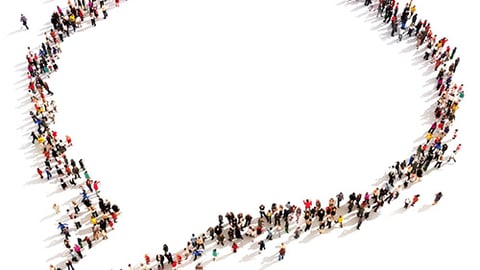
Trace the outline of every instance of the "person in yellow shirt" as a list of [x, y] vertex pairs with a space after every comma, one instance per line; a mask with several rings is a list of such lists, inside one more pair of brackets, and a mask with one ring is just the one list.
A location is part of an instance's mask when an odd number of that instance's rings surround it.
[[432, 139], [433, 135], [432, 133], [428, 132], [427, 133], [425, 137], [427, 141], [427, 143]]
[[410, 17], [414, 15], [416, 11], [416, 6], [414, 5], [412, 5], [410, 9]]
[[90, 219], [90, 221], [92, 225], [96, 225], [97, 223], [97, 222], [96, 218], [92, 215]]
[[343, 228], [343, 224], [344, 218], [341, 214], [337, 219], [336, 222], [337, 223], [339, 224], [340, 228]]

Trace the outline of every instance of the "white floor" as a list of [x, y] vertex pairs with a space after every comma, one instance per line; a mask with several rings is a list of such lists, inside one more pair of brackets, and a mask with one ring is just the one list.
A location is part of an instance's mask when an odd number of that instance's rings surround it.
[[[380, 184], [386, 169], [396, 161], [408, 158], [431, 124], [435, 99], [432, 68], [418, 59], [422, 51], [415, 51], [413, 39], [400, 42], [389, 36], [388, 27], [369, 14], [361, 2], [275, 1], [244, 1], [235, 4], [222, 1], [129, 1], [110, 11], [108, 20], [99, 20], [96, 28], [74, 34], [63, 43], [59, 72], [48, 79], [58, 106], [56, 129], [61, 136], [71, 135], [74, 145], [67, 152], [72, 159], [84, 159], [91, 178], [101, 180], [102, 195], [121, 206], [122, 214], [109, 239], [84, 252], [86, 256], [74, 269], [117, 269], [142, 262], [144, 253], [154, 256], [165, 242], [175, 251], [182, 249], [193, 233], [200, 233], [216, 223], [217, 215], [229, 211], [256, 214], [258, 205], [291, 202], [298, 205], [306, 198], [319, 199], [324, 203], [340, 191], [345, 193], [370, 191]], [[304, 234], [296, 241], [288, 234], [267, 244], [267, 250], [258, 256], [256, 243], [245, 242], [238, 254], [231, 254], [229, 247], [220, 249], [219, 261], [211, 262], [210, 250], [201, 260], [207, 269], [275, 269], [385, 266], [394, 269], [471, 267], [477, 263], [474, 250], [467, 245], [479, 241], [475, 212], [476, 191], [479, 186], [475, 178], [477, 91], [475, 72], [478, 58], [472, 21], [478, 3], [440, 0], [433, 3], [416, 3], [420, 18], [428, 18], [436, 34], [448, 37], [461, 59], [455, 82], [464, 83], [466, 91], [454, 124], [459, 130], [458, 142], [464, 145], [455, 163], [429, 173], [421, 182], [402, 192], [398, 201], [384, 207], [357, 231], [354, 219], [324, 235]], [[32, 107], [26, 96], [25, 55], [27, 46], [39, 46], [44, 31], [48, 30], [50, 14], [57, 5], [66, 6], [66, 1], [37, 2], [22, 0], [8, 3], [1, 20], [3, 92], [2, 163], [6, 185], [1, 200], [4, 217], [1, 227], [6, 267], [45, 268], [64, 260], [64, 249], [56, 224], [63, 217], [53, 215], [52, 203], [67, 203], [80, 191], [58, 192], [58, 184], [40, 182], [34, 170], [42, 160], [38, 149], [31, 145], [28, 135], [33, 127], [27, 113]], [[402, 210], [403, 199], [421, 193], [420, 203], [412, 209]], [[287, 242], [287, 254], [284, 261], [278, 263], [275, 256], [280, 242]], [[27, 14], [31, 31], [20, 30], [19, 13]], [[434, 195], [439, 190], [445, 195], [438, 205], [431, 207]], [[178, 268], [193, 269], [194, 263]]]

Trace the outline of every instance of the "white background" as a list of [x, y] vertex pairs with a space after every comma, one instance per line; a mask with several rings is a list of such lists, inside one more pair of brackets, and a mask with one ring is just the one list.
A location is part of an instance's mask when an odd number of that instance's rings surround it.
[[[173, 251], [182, 250], [192, 233], [199, 233], [216, 224], [217, 215], [230, 211], [257, 214], [258, 205], [291, 202], [298, 205], [306, 198], [319, 199], [324, 203], [340, 191], [346, 194], [370, 191], [383, 183], [381, 177], [395, 161], [408, 158], [432, 123], [435, 95], [432, 67], [421, 60], [423, 50], [415, 51], [414, 38], [400, 42], [389, 36], [389, 27], [367, 12], [361, 1], [130, 1], [113, 10], [106, 21], [98, 20], [96, 28], [74, 34], [63, 43], [59, 71], [48, 80], [58, 106], [56, 129], [61, 136], [71, 135], [74, 145], [66, 153], [73, 159], [83, 158], [92, 178], [101, 181], [102, 195], [121, 206], [122, 214], [109, 239], [84, 252], [86, 256], [74, 269], [117, 269], [142, 262], [145, 252], [154, 257], [167, 242]], [[231, 255], [228, 247], [219, 250], [219, 261], [211, 263], [210, 251], [200, 259], [207, 263], [205, 269], [266, 269], [380, 267], [395, 269], [416, 268], [456, 268], [473, 269], [477, 261], [474, 250], [478, 236], [476, 208], [478, 182], [476, 175], [478, 85], [475, 72], [478, 58], [472, 21], [477, 6], [469, 1], [439, 1], [415, 3], [421, 19], [428, 18], [439, 37], [447, 36], [451, 47], [457, 46], [461, 62], [453, 81], [465, 84], [466, 98], [460, 105], [454, 127], [459, 129], [458, 140], [450, 143], [450, 151], [458, 142], [463, 145], [456, 162], [426, 175], [423, 181], [402, 192], [398, 200], [383, 208], [356, 231], [354, 218], [342, 229], [337, 228], [325, 235], [303, 234], [299, 240], [290, 241], [291, 234], [267, 243], [267, 250], [258, 256], [257, 244], [246, 241], [238, 254]], [[42, 162], [40, 150], [30, 144], [29, 134], [33, 127], [27, 112], [33, 108], [26, 93], [26, 46], [37, 47], [50, 27], [49, 18], [56, 5], [66, 6], [66, 1], [22, 1], [5, 2], [1, 18], [2, 42], [2, 151], [3, 193], [1, 197], [3, 257], [4, 268], [44, 269], [65, 259], [64, 247], [55, 224], [66, 216], [53, 215], [52, 203], [61, 203], [63, 213], [78, 191], [59, 192], [58, 183], [39, 181], [34, 169]], [[403, 199], [421, 193], [420, 203], [412, 209], [402, 210]], [[281, 241], [288, 242], [285, 260], [278, 263], [275, 257]], [[30, 31], [20, 29], [20, 12], [29, 18]], [[444, 197], [436, 207], [430, 206], [437, 191], [443, 191]], [[194, 263], [180, 268], [193, 269]]]

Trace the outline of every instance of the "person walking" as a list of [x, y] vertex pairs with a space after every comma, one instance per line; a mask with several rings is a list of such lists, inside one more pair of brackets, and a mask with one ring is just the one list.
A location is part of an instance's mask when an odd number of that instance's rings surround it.
[[441, 154], [437, 157], [437, 161], [434, 167], [434, 168], [438, 168], [436, 169], [440, 168], [444, 160], [444, 158], [443, 154]]
[[358, 231], [360, 229], [361, 225], [363, 222], [364, 217], [362, 216], [360, 216], [358, 220], [358, 222], [356, 228]]
[[420, 196], [421, 195], [418, 194], [414, 195], [414, 196], [412, 200], [411, 204], [412, 208], [418, 201]]
[[46, 174], [47, 180], [50, 180], [53, 176], [49, 168], [47, 166], [44, 170], [44, 171]]
[[67, 260], [65, 263], [67, 267], [67, 270], [74, 270], [73, 264], [71, 260]]
[[37, 174], [41, 177], [39, 178], [44, 179], [43, 175], [43, 171], [39, 168], [37, 168]]
[[88, 236], [85, 236], [83, 240], [84, 241], [86, 242], [89, 249], [91, 249], [93, 246], [93, 244], [91, 240]]
[[27, 19], [25, 15], [23, 13], [22, 15], [21, 13], [20, 20], [22, 24], [26, 29], [27, 30], [29, 30], [29, 28], [27, 24]]
[[84, 159], [80, 159], [78, 162], [80, 166], [80, 169], [83, 171], [87, 170], [85, 168], [85, 166], [83, 160]]
[[435, 194], [434, 203], [433, 201], [432, 205], [436, 205], [438, 202], [443, 196], [442, 192], [439, 192]]

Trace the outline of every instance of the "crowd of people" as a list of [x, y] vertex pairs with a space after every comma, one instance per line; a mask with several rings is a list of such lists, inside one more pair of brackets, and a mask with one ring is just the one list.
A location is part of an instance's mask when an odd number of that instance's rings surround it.
[[[439, 38], [433, 31], [430, 22], [426, 19], [420, 19], [415, 6], [410, 2], [400, 8], [400, 3], [394, 0], [380, 0], [374, 3], [370, 0], [365, 0], [364, 5], [378, 17], [386, 24], [390, 24], [391, 36], [398, 34], [399, 41], [416, 38], [416, 50], [425, 49], [423, 58], [436, 73], [436, 83], [434, 89], [438, 97], [433, 115], [434, 121], [426, 132], [424, 141], [409, 158], [394, 163], [386, 174], [385, 182], [372, 190], [351, 193], [347, 196], [340, 192], [328, 200], [324, 206], [319, 199], [312, 200], [306, 199], [298, 204], [293, 204], [289, 201], [285, 204], [272, 203], [270, 207], [260, 204], [257, 218], [250, 214], [229, 212], [218, 216], [218, 223], [198, 235], [193, 234], [184, 247], [173, 253], [164, 245], [163, 251], [155, 255], [155, 260], [146, 259], [135, 267], [129, 264], [127, 269], [164, 269], [168, 267], [175, 269], [187, 262], [195, 261], [209, 250], [211, 260], [216, 262], [220, 249], [229, 248], [231, 253], [237, 253], [241, 242], [257, 241], [260, 255], [266, 248], [266, 243], [285, 234], [290, 234], [290, 228], [295, 227], [292, 235], [293, 239], [298, 239], [302, 233], [314, 230], [321, 234], [336, 228], [343, 229], [345, 221], [354, 220], [356, 229], [360, 230], [363, 223], [371, 215], [400, 197], [400, 192], [418, 181], [430, 170], [439, 168], [452, 160], [456, 162], [455, 157], [461, 149], [461, 143], [457, 143], [452, 152], [447, 152], [449, 145], [457, 139], [458, 129], [451, 130], [459, 104], [464, 97], [463, 84], [454, 83], [453, 78], [460, 60], [456, 53], [457, 47], [451, 48], [446, 37]], [[404, 203], [405, 210], [415, 206], [420, 199], [420, 194], [415, 194], [412, 198], [406, 197]], [[286, 248], [284, 241], [278, 248], [278, 260], [284, 260]], [[443, 192], [436, 192], [431, 205], [436, 205], [443, 196]], [[150, 258], [147, 253], [144, 258]]]
[[[52, 207], [57, 217], [58, 222], [56, 228], [63, 239], [65, 253], [60, 264], [48, 266], [52, 270], [62, 269], [62, 267], [73, 270], [74, 264], [84, 257], [83, 251], [91, 248], [99, 241], [108, 239], [108, 233], [113, 229], [120, 213], [119, 207], [100, 195], [99, 180], [93, 179], [88, 172], [83, 159], [75, 159], [70, 157], [67, 150], [73, 145], [70, 135], [61, 135], [54, 129], [57, 106], [53, 97], [54, 93], [47, 82], [50, 75], [56, 72], [59, 68], [56, 62], [61, 52], [61, 43], [75, 32], [77, 28], [85, 25], [83, 14], [87, 12], [96, 19], [99, 15], [97, 9], [105, 10], [103, 20], [107, 17], [106, 12], [107, 8], [106, 1], [87, 1], [78, 1], [74, 4], [68, 1], [68, 6], [64, 11], [59, 5], [51, 17], [52, 28], [44, 34], [44, 41], [38, 46], [38, 50], [28, 47], [26, 55], [27, 65], [28, 94], [33, 106], [29, 114], [35, 126], [30, 134], [32, 141], [38, 148], [44, 164], [36, 169], [39, 178], [50, 183], [55, 182], [60, 190], [79, 190], [77, 197], [68, 202], [66, 209], [61, 209], [61, 203], [54, 203]], [[22, 24], [28, 29], [26, 16], [22, 14], [21, 19]], [[94, 27], [93, 18], [90, 22]], [[117, 6], [120, 1], [115, 1]]]
[[[421, 19], [411, 1], [401, 6], [397, 0], [379, 0], [374, 3], [370, 0], [365, 0], [364, 5], [385, 23], [391, 25], [391, 36], [399, 32], [399, 40], [416, 38], [416, 50], [424, 49], [423, 60], [430, 64], [436, 74], [434, 89], [438, 96], [431, 126], [425, 133], [425, 140], [408, 159], [396, 162], [388, 170], [384, 183], [373, 189], [362, 192], [353, 192], [347, 195], [340, 192], [328, 199], [326, 205], [319, 199], [306, 199], [296, 204], [289, 201], [284, 204], [272, 203], [269, 208], [263, 204], [259, 205], [258, 214], [227, 212], [218, 216], [216, 223], [199, 234], [192, 234], [183, 248], [173, 251], [164, 243], [162, 250], [151, 255], [145, 254], [142, 261], [134, 265], [128, 264], [127, 269], [173, 269], [195, 262], [195, 269], [204, 269], [197, 260], [209, 251], [211, 260], [216, 261], [221, 249], [227, 248], [236, 254], [243, 241], [257, 241], [259, 254], [266, 249], [266, 243], [285, 234], [290, 234], [290, 228], [294, 226], [292, 237], [297, 240], [302, 233], [314, 230], [321, 234], [336, 228], [342, 229], [346, 221], [355, 219], [356, 229], [360, 229], [363, 222], [368, 219], [372, 211], [377, 212], [385, 205], [399, 198], [402, 190], [419, 181], [429, 170], [436, 169], [453, 160], [461, 149], [460, 142], [449, 152], [449, 143], [456, 141], [458, 129], [452, 129], [456, 111], [464, 96], [463, 84], [455, 83], [453, 79], [460, 60], [456, 53], [457, 47], [451, 48], [446, 37], [437, 36], [427, 19]], [[67, 158], [67, 149], [73, 145], [71, 136], [61, 136], [54, 129], [57, 106], [52, 97], [54, 93], [46, 81], [59, 68], [55, 61], [61, 52], [61, 43], [78, 29], [87, 26], [95, 27], [101, 10], [104, 19], [108, 18], [108, 8], [119, 5], [119, 1], [76, 0], [73, 4], [70, 0], [66, 9], [57, 6], [51, 17], [52, 28], [43, 34], [45, 39], [35, 51], [29, 47], [27, 53], [28, 94], [33, 106], [30, 115], [35, 126], [31, 133], [32, 143], [37, 145], [44, 160], [43, 166], [36, 169], [41, 180], [57, 183], [60, 190], [79, 189], [78, 198], [71, 201], [65, 210], [60, 209], [60, 203], [52, 205], [56, 215], [61, 215], [56, 228], [62, 236], [66, 251], [63, 264], [50, 265], [50, 270], [66, 269], [73, 270], [75, 263], [83, 258], [83, 251], [92, 248], [96, 242], [108, 239], [108, 232], [114, 229], [120, 210], [117, 205], [100, 196], [99, 181], [91, 177], [82, 159]], [[404, 208], [413, 207], [419, 201], [420, 193], [404, 199]], [[278, 261], [284, 260], [286, 247], [283, 242], [278, 248]], [[443, 192], [436, 192], [432, 205], [436, 205], [443, 196]], [[28, 29], [26, 17], [22, 14], [22, 24]], [[86, 227], [90, 229], [79, 230]]]

